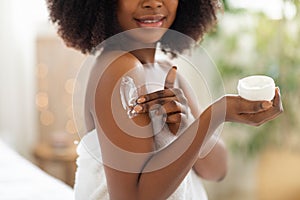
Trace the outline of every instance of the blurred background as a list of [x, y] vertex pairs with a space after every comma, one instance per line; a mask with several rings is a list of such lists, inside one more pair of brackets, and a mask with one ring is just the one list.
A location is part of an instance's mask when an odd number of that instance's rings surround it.
[[[271, 122], [259, 127], [254, 127], [228, 123], [224, 126], [222, 136], [226, 143], [229, 151], [229, 171], [227, 177], [220, 183], [204, 182], [210, 200], [300, 200], [300, 156], [299, 115], [298, 110], [300, 94], [300, 41], [300, 2], [296, 0], [224, 0], [224, 13], [219, 15], [219, 23], [215, 30], [204, 38], [202, 45], [208, 52], [218, 67], [224, 82], [226, 93], [237, 93], [236, 86], [239, 79], [245, 76], [256, 74], [264, 74], [272, 77], [280, 88], [285, 110], [284, 114]], [[74, 125], [71, 102], [75, 76], [85, 56], [74, 50], [67, 48], [56, 34], [53, 25], [49, 23], [47, 10], [44, 1], [38, 0], [0, 0], [0, 7], [0, 69], [0, 139], [6, 143], [27, 159], [31, 161], [50, 174], [62, 180], [71, 186], [74, 181], [74, 177], [76, 153], [75, 149], [79, 139]]]

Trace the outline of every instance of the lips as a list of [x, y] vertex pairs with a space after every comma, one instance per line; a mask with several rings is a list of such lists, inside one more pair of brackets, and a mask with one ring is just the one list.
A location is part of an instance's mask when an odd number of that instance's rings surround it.
[[164, 19], [165, 21], [165, 16], [161, 15], [146, 15], [148, 16], [144, 16], [137, 18], [135, 18], [135, 19], [137, 23], [140, 27], [161, 27], [163, 24]]

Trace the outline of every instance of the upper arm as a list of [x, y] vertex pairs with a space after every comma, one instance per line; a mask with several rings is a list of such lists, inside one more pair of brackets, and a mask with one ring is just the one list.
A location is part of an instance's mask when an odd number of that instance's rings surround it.
[[[154, 149], [154, 144], [152, 134], [152, 128], [150, 126], [139, 126], [128, 116], [126, 110], [123, 108], [120, 91], [120, 85], [122, 78], [126, 75], [130, 74], [130, 77], [139, 85], [143, 80], [142, 71], [142, 67], [138, 60], [130, 54], [127, 53], [114, 60], [107, 68], [99, 80], [95, 95], [95, 99], [96, 127], [101, 128], [102, 132], [98, 130], [98, 135], [101, 148], [102, 156], [105, 167], [108, 188], [112, 199], [120, 197], [117, 196], [121, 194], [123, 195], [127, 194], [128, 196], [123, 196], [123, 199], [133, 199], [135, 194], [139, 175]], [[140, 121], [145, 120], [141, 117]]]

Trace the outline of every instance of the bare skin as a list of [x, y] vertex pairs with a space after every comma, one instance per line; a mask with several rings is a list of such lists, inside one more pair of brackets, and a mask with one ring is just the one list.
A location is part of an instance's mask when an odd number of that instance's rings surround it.
[[[189, 88], [176, 72], [171, 64], [168, 69], [159, 66], [157, 71], [146, 66], [148, 64], [156, 63], [156, 46], [167, 30], [171, 28], [178, 17], [177, 12], [178, 6], [189, 1], [169, 0], [117, 0], [114, 8], [108, 16], [102, 16], [106, 13], [100, 13], [104, 20], [114, 17], [116, 19], [109, 20], [114, 28], [108, 31], [120, 31], [137, 30], [126, 35], [126, 42], [119, 41], [110, 47], [104, 45], [104, 50], [97, 59], [95, 65], [88, 73], [87, 88], [83, 89], [85, 93], [80, 101], [83, 105], [79, 112], [85, 115], [82, 125], [83, 132], [87, 132], [96, 128], [100, 145], [108, 191], [111, 200], [164, 200], [174, 193], [189, 172], [193, 169], [200, 177], [210, 180], [221, 180], [225, 176], [227, 169], [227, 161], [226, 150], [222, 141], [218, 141], [210, 153], [204, 158], [200, 159], [199, 154], [205, 138], [212, 135], [218, 126], [227, 121], [257, 126], [275, 118], [282, 112], [282, 108], [279, 90], [276, 90], [276, 96], [272, 102], [259, 101], [255, 102], [246, 101], [238, 96], [230, 95], [222, 97], [202, 111], [198, 108], [198, 104]], [[163, 87], [148, 90], [146, 86], [138, 89], [138, 98], [132, 109], [135, 113], [134, 118], [128, 117], [128, 112], [124, 109], [120, 92], [120, 80], [132, 72], [136, 71], [129, 76], [138, 85], [146, 84], [152, 81], [162, 83]], [[157, 148], [153, 120], [149, 115], [152, 108], [164, 117], [165, 122], [164, 126], [170, 135], [177, 138], [164, 148]], [[64, 2], [48, 1], [53, 3], [54, 10], [65, 10], [62, 15], [55, 17], [58, 26], [66, 26], [66, 30], [70, 30], [77, 20], [73, 12], [69, 10]], [[102, 21], [95, 17], [95, 28], [88, 29], [82, 41], [90, 40], [93, 44], [106, 34], [101, 34], [97, 37], [97, 27], [104, 25], [106, 31], [106, 23], [102, 24]], [[197, 35], [196, 31], [205, 31], [209, 24], [198, 24], [189, 36]], [[82, 35], [74, 32], [70, 35], [60, 30], [61, 34], [66, 37], [69, 45], [69, 39]], [[152, 70], [155, 80], [148, 80], [147, 73]], [[214, 17], [203, 9], [203, 16]], [[108, 1], [103, 1], [101, 7], [105, 8]], [[98, 16], [99, 13], [88, 13], [89, 16]], [[188, 118], [190, 110], [195, 118]], [[128, 53], [126, 49], [135, 49]], [[171, 157], [175, 157], [172, 161], [167, 161]], [[99, 8], [94, 12], [101, 12]], [[93, 9], [84, 9], [92, 12]], [[209, 1], [204, 5], [209, 6]]]
[[[123, 172], [105, 165], [106, 176], [111, 200], [118, 199], [140, 199], [144, 200], [151, 199], [165, 199], [173, 193], [190, 170], [200, 162], [198, 158], [199, 152], [205, 136], [212, 133], [224, 120], [220, 118], [211, 119], [212, 111], [221, 113], [226, 112], [225, 121], [242, 123], [257, 126], [274, 118], [282, 112], [282, 107], [278, 88], [273, 102], [259, 101], [247, 101], [238, 96], [230, 95], [221, 98], [201, 113], [200, 117], [196, 120], [182, 133], [178, 137], [176, 141], [163, 150], [153, 153], [139, 160], [140, 165], [135, 166], [140, 171], [136, 173]], [[111, 102], [122, 110], [122, 106], [110, 98], [102, 98], [103, 96], [112, 97], [113, 90], [122, 76], [134, 68], [142, 68], [140, 61], [134, 55], [127, 53], [116, 60], [109, 66], [98, 84], [95, 102], [96, 114], [98, 121], [109, 140], [119, 147], [126, 151], [139, 153], [144, 152], [154, 152], [154, 137], [140, 138], [131, 137], [120, 129], [114, 121], [111, 108]], [[170, 95], [170, 89], [164, 89], [163, 92], [142, 95], [137, 101], [139, 106], [143, 107], [141, 113], [150, 107], [151, 101], [155, 101], [160, 98], [166, 100], [160, 104], [169, 108], [169, 113], [175, 112], [183, 114], [179, 109], [181, 103], [174, 93]], [[186, 145], [191, 138], [194, 138], [187, 149], [178, 159], [162, 169], [152, 171], [151, 168], [172, 154], [172, 153]], [[108, 149], [102, 149], [103, 158], [111, 156], [109, 147]], [[136, 116], [136, 120], [144, 121], [144, 114]], [[127, 160], [124, 158], [119, 160], [121, 166], [126, 164]], [[174, 100], [178, 106], [172, 106], [168, 107]], [[226, 103], [226, 111], [221, 104]], [[201, 169], [194, 167], [200, 171], [197, 173], [201, 175]], [[127, 123], [130, 124], [130, 120], [127, 116]], [[172, 114], [167, 116], [172, 119]], [[219, 178], [211, 177], [213, 179], [221, 179]], [[135, 80], [141, 77], [134, 77]], [[146, 98], [148, 101], [141, 100]], [[101, 135], [99, 140], [101, 144]], [[175, 124], [179, 122], [175, 120]], [[147, 130], [151, 133], [151, 129]], [[180, 119], [182, 121], [182, 114]]]
[[[189, 124], [185, 122], [187, 118], [184, 108], [188, 105], [193, 110], [193, 101], [183, 83], [180, 87], [173, 84], [173, 80], [175, 76], [174, 71], [170, 71], [169, 76], [166, 75], [165, 87], [161, 91], [151, 92], [144, 91], [140, 92], [134, 108], [136, 115], [132, 120], [128, 117], [120, 102], [120, 93], [114, 94], [114, 89], [120, 87], [120, 79], [130, 71], [136, 70], [140, 72], [131, 77], [136, 82], [145, 83], [145, 69], [143, 64], [154, 62], [155, 49], [140, 49], [129, 53], [125, 53], [110, 63], [98, 83], [95, 96], [95, 108], [90, 108], [94, 116], [103, 158], [109, 195], [111, 200], [165, 200], [174, 192], [190, 170], [194, 169], [198, 175], [211, 180], [220, 180], [226, 175], [226, 150], [220, 141], [205, 159], [199, 159], [199, 153], [205, 137], [212, 134], [221, 123], [228, 122], [234, 122], [257, 126], [275, 118], [283, 111], [278, 88], [273, 102], [261, 101], [248, 101], [234, 95], [228, 95], [220, 98], [197, 116], [196, 120]], [[169, 28], [175, 19], [178, 0], [150, 0], [144, 1], [132, 0], [130, 4], [126, 1], [118, 0], [118, 19], [122, 29], [127, 30], [141, 26], [150, 26], [144, 20], [150, 15], [163, 20], [158, 23], [154, 23], [155, 26], [160, 25], [164, 28]], [[170, 131], [178, 136], [176, 140], [166, 147], [157, 152], [155, 148], [155, 140], [151, 126], [147, 126], [151, 121], [148, 114], [152, 106], [158, 103], [166, 112], [166, 122]], [[153, 47], [163, 33], [145, 36], [139, 34], [130, 44], [137, 47], [139, 42], [151, 43]], [[180, 157], [162, 168], [155, 168], [181, 148], [186, 148]], [[113, 115], [112, 104], [124, 127], [134, 127], [134, 135], [129, 134], [117, 124]], [[132, 171], [126, 171], [108, 164], [113, 160], [117, 166], [126, 166], [132, 162]], [[128, 153], [128, 157], [117, 154], [114, 150], [115, 146]], [[131, 153], [144, 154], [140, 157], [132, 159]], [[150, 137], [138, 137], [139, 133], [146, 133]], [[100, 134], [100, 125], [104, 134]], [[219, 166], [217, 160], [222, 160]], [[108, 140], [110, 143], [103, 142]]]
[[193, 167], [193, 169], [198, 175], [200, 177], [206, 180], [213, 181], [220, 181], [224, 179], [227, 173], [228, 167], [227, 163], [227, 159], [228, 157], [226, 148], [224, 143], [220, 138], [215, 145], [209, 153], [203, 158], [198, 158]]
[[[160, 112], [166, 112], [166, 123], [170, 131], [171, 132], [176, 135], [179, 130], [180, 126], [184, 126], [188, 125], [185, 114], [186, 110], [182, 109], [185, 108], [176, 102], [180, 102], [185, 104], [189, 101], [189, 106], [194, 114], [194, 116], [200, 115], [198, 106], [194, 105], [198, 102], [192, 101], [197, 97], [190, 95], [182, 96], [181, 92], [174, 89], [174, 84], [176, 77], [176, 73], [177, 67], [173, 66], [166, 75], [165, 84], [164, 90], [143, 96], [140, 96], [134, 109], [138, 109], [140, 113], [146, 113], [153, 105], [160, 104], [165, 104], [158, 110], [164, 110]], [[224, 142], [219, 138], [216, 143], [209, 153], [204, 157], [197, 160], [194, 165], [193, 169], [201, 178], [212, 181], [219, 181], [223, 179], [226, 175], [227, 171], [227, 153]], [[149, 103], [146, 109], [138, 105], [147, 101]], [[175, 99], [171, 100], [174, 95], [175, 93]], [[159, 98], [164, 96], [167, 96], [167, 98]], [[185, 91], [189, 91], [188, 87]], [[165, 103], [169, 101], [169, 103]]]

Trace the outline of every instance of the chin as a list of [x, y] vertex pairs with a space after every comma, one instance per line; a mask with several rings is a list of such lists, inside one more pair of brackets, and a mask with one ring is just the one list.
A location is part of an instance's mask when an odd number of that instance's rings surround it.
[[166, 33], [167, 29], [163, 28], [156, 28], [148, 27], [146, 28], [140, 28], [134, 29], [127, 31], [126, 35], [127, 35], [132, 39], [133, 39], [138, 42], [145, 44], [153, 44], [158, 42], [163, 36]]

